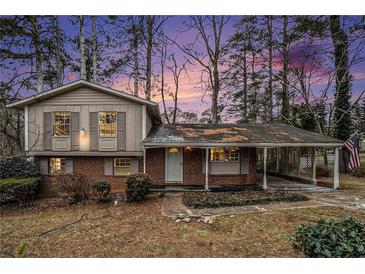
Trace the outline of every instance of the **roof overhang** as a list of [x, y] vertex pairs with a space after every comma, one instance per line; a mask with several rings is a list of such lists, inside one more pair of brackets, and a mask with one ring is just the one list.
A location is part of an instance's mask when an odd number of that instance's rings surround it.
[[145, 105], [155, 122], [160, 123], [161, 121], [161, 117], [159, 108], [158, 103], [145, 99], [117, 90], [97, 84], [82, 80], [79, 80], [41, 93], [28, 97], [13, 103], [7, 105], [6, 107], [11, 108], [17, 108], [22, 109], [26, 106], [39, 102], [66, 92], [82, 87], [88, 87], [98, 91], [113, 95], [130, 101]]
[[192, 147], [199, 148], [222, 147], [251, 147], [262, 148], [267, 147], [265, 148], [288, 147], [342, 147], [342, 143], [183, 143], [185, 142], [179, 143], [146, 143], [148, 142], [142, 144], [146, 148], [170, 147]]
[[16, 107], [21, 108], [27, 105], [29, 105], [63, 93], [72, 90], [85, 86], [91, 88], [129, 100], [135, 102], [148, 105], [154, 106], [158, 106], [158, 104], [149, 100], [145, 99], [120, 91], [107, 87], [97, 84], [82, 80], [80, 80], [44, 92], [37, 94], [7, 105], [7, 107]]

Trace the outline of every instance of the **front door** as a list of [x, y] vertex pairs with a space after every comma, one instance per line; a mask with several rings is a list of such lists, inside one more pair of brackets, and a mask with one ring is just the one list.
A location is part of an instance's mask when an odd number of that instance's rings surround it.
[[167, 148], [166, 151], [166, 182], [170, 182], [181, 183], [182, 181], [182, 152], [181, 148], [177, 148], [173, 147], [174, 148]]

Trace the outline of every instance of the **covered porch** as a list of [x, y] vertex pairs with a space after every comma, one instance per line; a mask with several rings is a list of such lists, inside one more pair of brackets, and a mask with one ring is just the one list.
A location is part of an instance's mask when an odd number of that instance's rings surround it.
[[316, 148], [334, 148], [333, 189], [339, 188], [339, 150], [342, 145], [342, 141], [327, 136], [282, 124], [178, 124], [176, 125], [159, 125], [154, 127], [143, 142], [144, 160], [143, 170], [152, 177], [153, 182], [163, 187], [170, 187], [187, 188], [192, 187], [208, 191], [219, 188], [224, 189], [228, 187], [240, 188], [258, 186], [265, 190], [269, 189], [274, 184], [278, 185], [278, 178], [282, 178], [280, 185], [306, 184], [314, 186], [316, 182]]

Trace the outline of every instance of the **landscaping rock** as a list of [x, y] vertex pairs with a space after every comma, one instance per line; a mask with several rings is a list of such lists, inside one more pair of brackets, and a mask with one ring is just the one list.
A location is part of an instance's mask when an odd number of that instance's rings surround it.
[[183, 219], [184, 222], [189, 223], [191, 220], [191, 218], [187, 217]]
[[175, 222], [177, 223], [181, 222], [182, 219], [176, 219]]
[[176, 218], [179, 219], [184, 219], [186, 216], [186, 214], [182, 213], [178, 213], [180, 214], [177, 214]]

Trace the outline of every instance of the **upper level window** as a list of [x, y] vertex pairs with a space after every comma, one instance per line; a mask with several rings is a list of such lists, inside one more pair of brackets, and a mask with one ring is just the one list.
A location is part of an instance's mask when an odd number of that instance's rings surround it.
[[50, 158], [50, 173], [54, 175], [59, 174], [64, 174], [65, 172], [65, 158]]
[[100, 112], [99, 115], [99, 135], [105, 137], [112, 137], [116, 136], [116, 112]]
[[237, 162], [239, 159], [239, 148], [237, 147], [228, 147], [226, 148], [220, 147], [216, 148], [212, 148], [210, 151], [210, 159], [211, 161], [220, 162]]
[[70, 134], [70, 112], [54, 112], [53, 127], [53, 136], [69, 136]]

